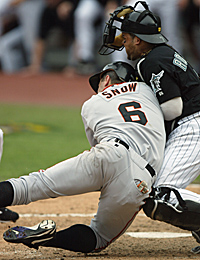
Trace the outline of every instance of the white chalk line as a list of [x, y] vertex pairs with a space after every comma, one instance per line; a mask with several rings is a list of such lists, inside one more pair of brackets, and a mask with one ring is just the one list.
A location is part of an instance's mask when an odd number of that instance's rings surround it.
[[23, 217], [27, 218], [28, 217], [93, 217], [96, 213], [87, 214], [73, 213], [67, 213], [53, 214], [55, 213], [49, 214], [33, 214], [35, 213], [31, 214], [28, 213], [24, 214], [19, 214], [19, 217], [23, 218]]
[[[31, 213], [26, 213], [24, 214], [19, 214], [20, 219], [21, 218], [25, 217], [23, 218], [32, 217], [95, 217], [93, 216], [97, 213], [84, 214], [78, 213], [66, 213], [54, 214], [56, 213], [48, 214], [50, 213], [46, 214], [38, 213], [39, 214]], [[147, 216], [143, 213], [138, 213], [138, 216]]]
[[193, 235], [190, 233], [183, 233], [167, 232], [126, 232], [125, 234], [135, 238], [169, 238], [186, 237], [190, 237]]
[[[183, 233], [165, 232], [127, 232], [124, 234], [131, 236], [131, 237], [142, 238], [167, 238], [184, 237], [188, 237], [192, 236], [191, 233]], [[26, 214], [19, 214], [20, 218], [37, 217], [95, 217], [93, 216], [97, 213], [84, 214], [78, 213], [69, 213], [53, 214], [55, 213], [49, 214], [35, 214], [28, 213]], [[191, 184], [187, 187], [194, 187], [199, 188], [200, 186], [199, 184]], [[143, 213], [139, 213], [138, 216], [147, 216]]]
[[[183, 233], [165, 232], [127, 232], [124, 234], [135, 238], [168, 238], [185, 237], [189, 237], [193, 235], [190, 233]], [[35, 217], [49, 217], [47, 218], [56, 217], [94, 217], [95, 213], [89, 214], [70, 213], [64, 213], [60, 214], [22, 214], [18, 215], [22, 218]], [[139, 213], [138, 216], [147, 216], [143, 213]]]

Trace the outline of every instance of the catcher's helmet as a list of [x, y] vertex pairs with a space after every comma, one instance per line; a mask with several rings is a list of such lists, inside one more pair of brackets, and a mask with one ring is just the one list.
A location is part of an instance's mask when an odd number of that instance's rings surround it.
[[121, 80], [125, 82], [134, 81], [135, 79], [135, 71], [133, 67], [129, 64], [125, 62], [120, 61], [118, 62], [114, 62], [106, 65], [102, 70], [102, 71], [96, 74], [95, 74], [89, 78], [89, 82], [93, 90], [97, 93], [98, 93], [98, 87], [101, 78], [104, 73], [108, 71], [115, 71], [115, 72], [119, 78]]
[[[104, 31], [103, 38], [103, 43], [98, 53], [102, 55], [107, 55], [111, 53], [116, 50], [122, 51], [123, 47], [123, 41], [122, 32], [132, 33], [142, 40], [143, 40], [149, 43], [155, 44], [159, 44], [164, 43], [168, 41], [166, 37], [161, 34], [161, 22], [159, 16], [155, 15], [150, 11], [146, 2], [144, 1], [137, 1], [134, 7], [130, 6], [122, 6], [117, 8], [114, 12], [110, 14], [110, 20], [106, 24]], [[140, 2], [144, 8], [144, 11], [135, 10], [136, 7]], [[117, 35], [118, 30], [120, 33]]]
[[143, 11], [134, 11], [131, 13], [127, 14], [122, 23], [121, 30], [123, 32], [133, 33], [135, 35], [142, 40], [149, 43], [156, 44], [160, 44], [165, 43], [168, 41], [166, 37], [165, 36], [161, 34], [161, 22], [159, 16], [157, 16], [151, 12], [147, 9]]

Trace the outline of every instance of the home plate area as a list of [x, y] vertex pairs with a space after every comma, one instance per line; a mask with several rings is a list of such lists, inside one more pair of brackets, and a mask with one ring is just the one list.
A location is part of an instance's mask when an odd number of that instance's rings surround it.
[[[167, 232], [126, 232], [125, 235], [136, 238], [173, 238], [184, 237], [188, 237], [192, 236], [191, 233]], [[96, 214], [94, 213], [87, 214], [77, 213], [63, 213], [61, 214], [20, 214], [20, 218], [35, 217], [49, 218], [66, 217], [79, 217], [81, 218], [92, 217]], [[143, 214], [145, 213], [139, 213], [138, 216], [143, 217], [147, 217]]]
[[[67, 259], [84, 260], [108, 259], [111, 260], [156, 260], [187, 259], [200, 259], [200, 254], [191, 253], [191, 249], [199, 245], [193, 237], [190, 232], [173, 226], [169, 224], [153, 220], [149, 218], [140, 210], [133, 222], [122, 236], [111, 244], [104, 250], [95, 254], [89, 253], [86, 258], [84, 254], [69, 251], [57, 248], [49, 248], [41, 247], [37, 250], [29, 248], [21, 244], [14, 244], [5, 242], [1, 234], [0, 239], [0, 260], [8, 260], [12, 259], [19, 260], [32, 259], [37, 260], [41, 259], [46, 260], [55, 259], [63, 260]], [[26, 205], [8, 207], [11, 209], [18, 212], [20, 216], [16, 223], [0, 223], [0, 233], [3, 234], [8, 227], [21, 226], [32, 226], [46, 219], [51, 219], [56, 222], [57, 232], [77, 223], [89, 225], [91, 220], [94, 216], [98, 206], [99, 194], [98, 192], [86, 194], [39, 201]], [[195, 191], [199, 193], [199, 188]]]

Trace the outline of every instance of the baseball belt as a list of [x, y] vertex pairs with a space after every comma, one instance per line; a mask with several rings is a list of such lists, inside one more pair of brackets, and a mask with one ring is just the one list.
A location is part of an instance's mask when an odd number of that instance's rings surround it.
[[[149, 172], [152, 177], [156, 176], [155, 175], [155, 171], [151, 166], [150, 164], [147, 164], [145, 167]], [[118, 138], [114, 138], [116, 139], [114, 141], [121, 144], [122, 145], [128, 150], [129, 150], [129, 145], [128, 145], [123, 141]]]

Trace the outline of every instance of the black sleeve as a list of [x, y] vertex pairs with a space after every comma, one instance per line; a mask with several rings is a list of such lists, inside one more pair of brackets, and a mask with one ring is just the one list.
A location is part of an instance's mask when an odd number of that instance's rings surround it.
[[[137, 67], [137, 73], [139, 74], [139, 78], [152, 88], [160, 104], [170, 100], [176, 97], [181, 97], [183, 102], [183, 110], [181, 116], [177, 120], [184, 117], [195, 113], [196, 112], [200, 111], [200, 80], [198, 75], [192, 66], [177, 52], [171, 47], [165, 44], [161, 45], [156, 45], [153, 49], [140, 59], [136, 65]], [[169, 129], [172, 127], [170, 125]]]
[[147, 85], [151, 86], [152, 89], [156, 95], [159, 102], [161, 104], [167, 101], [176, 97], [180, 97], [181, 96], [180, 89], [176, 81], [175, 80], [162, 65], [151, 62], [150, 65], [146, 64], [142, 62], [141, 65], [142, 76]]

